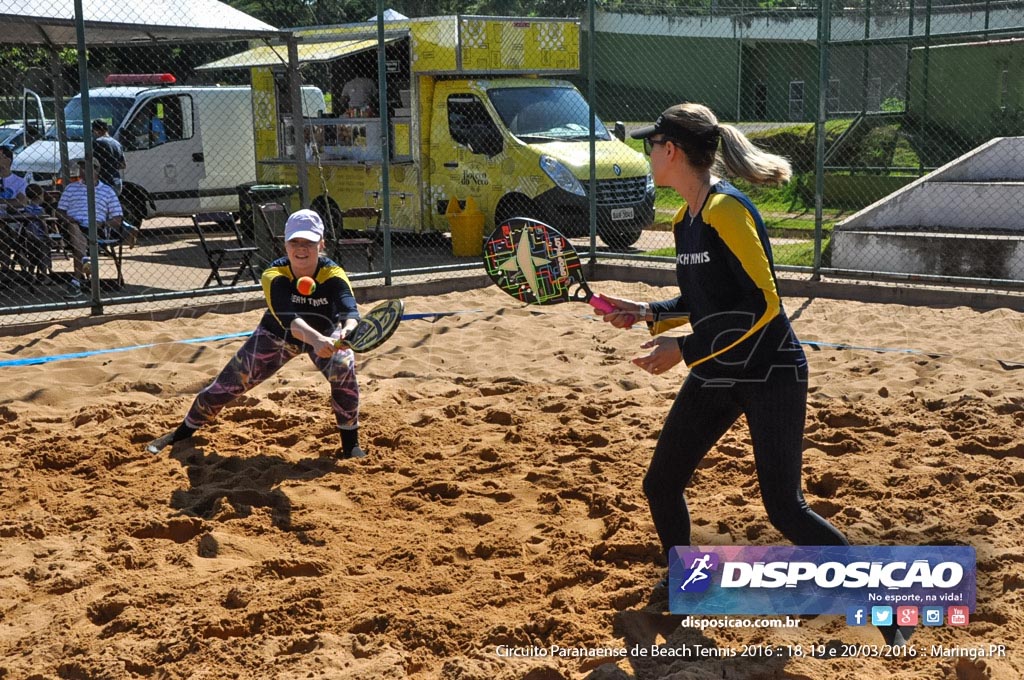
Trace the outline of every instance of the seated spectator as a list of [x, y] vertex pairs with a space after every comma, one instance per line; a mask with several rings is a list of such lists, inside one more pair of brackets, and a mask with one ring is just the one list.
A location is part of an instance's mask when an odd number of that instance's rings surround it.
[[[16, 212], [26, 205], [25, 189], [27, 182], [21, 177], [12, 173], [13, 151], [10, 146], [0, 146], [0, 217], [8, 212]], [[17, 254], [17, 231], [6, 226], [0, 218], [0, 272], [13, 269], [11, 256], [12, 252]]]
[[8, 146], [0, 146], [0, 213], [5, 213], [9, 207], [13, 211], [27, 205], [28, 201], [25, 195], [25, 189], [28, 183], [25, 179], [12, 173], [11, 167], [13, 162], [13, 149]]
[[23, 258], [25, 269], [30, 279], [40, 283], [48, 282], [52, 273], [52, 263], [49, 238], [49, 231], [43, 219], [45, 212], [43, 204], [45, 195], [44, 189], [36, 184], [28, 184], [25, 193], [30, 204], [24, 208], [25, 212], [40, 219], [23, 223], [23, 245], [24, 249]]
[[[86, 256], [87, 247], [88, 213], [86, 174], [86, 160], [78, 159], [79, 181], [70, 184], [60, 197], [57, 208], [59, 214], [67, 224], [67, 234], [73, 255], [74, 274], [66, 297], [70, 299], [83, 297], [81, 283], [87, 276], [84, 265], [88, 263]], [[101, 238], [117, 238], [125, 236], [122, 231], [122, 207], [112, 187], [99, 180], [99, 164], [94, 160], [92, 174], [95, 190], [95, 204], [97, 232]], [[128, 242], [131, 237], [124, 237]]]

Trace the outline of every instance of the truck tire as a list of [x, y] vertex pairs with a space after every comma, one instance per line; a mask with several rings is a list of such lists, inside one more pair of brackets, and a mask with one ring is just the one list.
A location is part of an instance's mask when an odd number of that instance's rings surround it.
[[611, 249], [624, 251], [628, 249], [639, 240], [644, 230], [640, 226], [632, 228], [626, 229], [609, 233], [604, 231], [599, 234], [601, 238]]
[[534, 204], [532, 200], [520, 194], [511, 194], [502, 198], [495, 211], [495, 219], [494, 224], [496, 228], [508, 219], [516, 217], [522, 217], [539, 220], [539, 212]]

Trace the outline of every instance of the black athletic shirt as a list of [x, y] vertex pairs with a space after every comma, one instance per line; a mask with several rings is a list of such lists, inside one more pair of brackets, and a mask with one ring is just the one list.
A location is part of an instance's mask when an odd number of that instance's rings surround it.
[[268, 308], [260, 323], [262, 327], [276, 336], [309, 351], [310, 347], [291, 334], [289, 329], [292, 321], [298, 316], [321, 334], [330, 335], [341, 322], [348, 319], [360, 319], [351, 285], [343, 268], [328, 258], [321, 256], [318, 261], [316, 271], [313, 277], [317, 284], [316, 290], [309, 297], [300, 295], [295, 289], [296, 278], [285, 256], [274, 261], [262, 274], [261, 281]]
[[770, 245], [762, 218], [748, 197], [723, 179], [713, 186], [698, 216], [691, 218], [685, 204], [673, 219], [680, 297], [650, 305], [656, 321], [650, 325], [653, 335], [688, 320], [693, 332], [679, 339], [684, 361], [693, 373], [703, 378], [739, 378], [756, 379], [765, 375], [769, 367], [779, 365], [806, 368], [806, 358], [786, 316], [778, 292]]

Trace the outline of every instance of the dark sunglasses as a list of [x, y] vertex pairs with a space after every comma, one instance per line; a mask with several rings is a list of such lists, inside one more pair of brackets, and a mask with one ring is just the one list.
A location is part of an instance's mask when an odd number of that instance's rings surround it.
[[679, 143], [670, 138], [654, 139], [648, 137], [644, 139], [644, 152], [647, 156], [651, 155], [654, 146], [671, 142], [678, 147]]

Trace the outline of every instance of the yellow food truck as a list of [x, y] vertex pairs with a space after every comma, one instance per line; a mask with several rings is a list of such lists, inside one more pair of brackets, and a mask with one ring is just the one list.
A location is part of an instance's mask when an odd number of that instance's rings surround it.
[[[330, 110], [304, 120], [303, 139], [297, 141], [290, 111], [284, 46], [260, 46], [202, 68], [250, 68], [253, 96], [257, 183], [298, 185], [296, 154], [304, 155], [310, 206], [340, 223], [340, 209], [382, 205], [382, 126], [388, 124], [389, 193], [392, 229], [416, 232], [449, 230], [446, 214], [453, 198], [463, 203], [471, 196], [485, 216], [485, 231], [509, 216], [529, 216], [543, 221], [574, 237], [590, 234], [588, 195], [590, 172], [589, 106], [574, 85], [557, 77], [579, 73], [579, 24], [576, 20], [458, 16], [445, 16], [385, 22], [386, 101], [379, 101], [376, 22], [294, 30], [303, 84], [316, 84], [330, 96]], [[654, 219], [654, 187], [647, 159], [610, 134], [598, 118], [596, 124], [597, 234], [607, 244], [621, 249], [634, 243]]]

